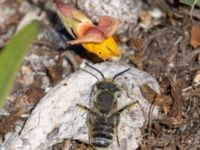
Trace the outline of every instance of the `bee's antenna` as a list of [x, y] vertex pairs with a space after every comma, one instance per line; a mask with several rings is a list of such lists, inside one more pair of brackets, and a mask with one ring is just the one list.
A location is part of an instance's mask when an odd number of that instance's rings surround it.
[[113, 81], [120, 75], [130, 70], [132, 68], [129, 68], [125, 70], [118, 73], [113, 77], [112, 81]]
[[85, 63], [86, 65], [100, 73], [104, 81], [105, 79], [105, 78], [102, 72], [99, 70], [90, 65], [91, 64]]
[[99, 78], [94, 74], [84, 69], [80, 69], [86, 72], [94, 77], [99, 81]]

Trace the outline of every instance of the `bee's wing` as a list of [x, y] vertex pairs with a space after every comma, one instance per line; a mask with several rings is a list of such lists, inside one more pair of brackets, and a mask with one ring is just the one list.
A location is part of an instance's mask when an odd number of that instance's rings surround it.
[[[130, 102], [124, 105], [123, 103], [123, 105], [119, 103], [119, 107], [123, 107], [133, 103], [135, 104], [133, 106], [129, 107], [122, 112], [120, 113], [120, 117], [119, 124], [116, 130], [114, 139], [112, 144], [110, 148], [112, 149], [116, 149], [116, 146], [118, 149], [116, 150], [133, 150], [137, 149], [141, 140], [142, 135], [140, 131], [140, 128], [144, 125], [145, 119], [144, 115], [145, 116], [139, 103], [140, 102], [135, 103], [136, 102]], [[120, 101], [133, 101], [123, 95], [126, 93], [122, 93], [122, 96]], [[118, 147], [117, 138], [117, 133], [118, 135], [118, 136], [120, 147]]]
[[140, 128], [134, 128], [130, 126], [128, 126], [124, 124], [121, 121], [118, 127], [118, 137], [120, 146], [118, 146], [117, 140], [117, 136], [115, 133], [112, 145], [108, 148], [110, 148], [110, 150], [114, 149], [117, 150], [136, 150], [139, 146], [139, 144], [142, 139]]
[[[141, 93], [140, 89], [140, 85], [147, 84], [158, 93], [159, 93], [159, 86], [155, 79], [150, 76], [146, 73], [138, 70], [134, 68], [130, 68], [132, 69], [126, 72], [126, 73], [119, 76], [116, 80], [116, 81], [122, 88], [121, 96], [118, 101], [118, 109], [124, 108], [127, 105], [133, 103], [137, 101], [136, 105], [127, 109], [120, 114], [120, 119], [118, 128], [118, 132], [120, 147], [118, 145], [116, 138], [113, 141], [113, 143], [110, 148], [112, 149], [121, 150], [133, 150], [137, 149], [142, 139], [142, 134], [140, 130], [141, 127], [143, 127], [148, 118], [149, 111], [151, 104], [146, 100], [144, 98]], [[158, 114], [158, 108], [154, 106], [154, 111], [152, 111], [152, 118], [155, 118]], [[117, 71], [111, 68], [109, 70], [113, 70], [113, 74], [117, 74], [119, 71], [120, 73], [119, 69]], [[128, 67], [123, 68], [125, 69], [120, 69], [120, 70], [124, 70], [128, 68]]]

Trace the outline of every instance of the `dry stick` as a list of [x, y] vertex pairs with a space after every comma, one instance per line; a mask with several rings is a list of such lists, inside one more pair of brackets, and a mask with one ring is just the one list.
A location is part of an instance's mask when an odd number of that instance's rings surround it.
[[193, 49], [195, 50], [186, 57], [188, 59], [190, 59], [197, 56], [199, 53], [200, 55], [200, 48], [196, 48], [198, 49]]
[[[195, 18], [199, 20], [200, 20], [200, 17], [199, 10], [194, 9], [192, 13], [193, 13], [192, 16], [193, 14], [193, 18]], [[184, 12], [188, 15], [189, 14], [190, 16], [190, 12], [186, 12], [188, 11]]]
[[[153, 99], [153, 103], [152, 101], [151, 105], [149, 109], [148, 118], [149, 118], [148, 123], [148, 140], [150, 136], [151, 136], [152, 126], [152, 114], [154, 107], [154, 105], [153, 105], [157, 96], [157, 95], [156, 93]], [[148, 142], [148, 147], [149, 148], [150, 148], [149, 145], [150, 146]]]
[[197, 83], [193, 85], [183, 89], [182, 91], [183, 95], [187, 93], [185, 92], [189, 92], [188, 91], [193, 89], [195, 87], [200, 86], [200, 82]]
[[194, 1], [191, 8], [190, 15], [191, 20], [193, 21], [193, 11], [196, 4], [198, 0], [194, 0]]

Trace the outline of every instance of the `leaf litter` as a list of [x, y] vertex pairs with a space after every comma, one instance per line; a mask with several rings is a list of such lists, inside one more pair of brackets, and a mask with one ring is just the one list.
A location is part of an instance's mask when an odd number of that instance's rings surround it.
[[[160, 107], [160, 118], [156, 120], [151, 120], [151, 112], [149, 112], [149, 121], [143, 128], [143, 141], [140, 147], [142, 149], [198, 149], [200, 144], [200, 135], [199, 131], [200, 127], [200, 87], [199, 80], [195, 80], [200, 68], [199, 60], [200, 56], [199, 51], [199, 38], [198, 25], [200, 18], [200, 12], [199, 8], [193, 8], [193, 20], [190, 19], [190, 8], [177, 4], [174, 0], [158, 1], [146, 0], [141, 8], [144, 12], [148, 12], [155, 8], [161, 10], [163, 14], [158, 20], [152, 19], [148, 20], [148, 26], [139, 26], [141, 19], [133, 29], [134, 32], [123, 33], [124, 35], [128, 34], [127, 37], [133, 37], [126, 42], [122, 42], [118, 44], [126, 50], [122, 50], [122, 56], [121, 61], [129, 63], [149, 73], [157, 79], [161, 86], [161, 90], [160, 94], [153, 92], [151, 88], [146, 85], [141, 86], [141, 90], [149, 102]], [[12, 91], [8, 97], [4, 109], [10, 114], [9, 116], [1, 115], [0, 127], [1, 139], [7, 133], [16, 129], [16, 125], [26, 120], [22, 115], [29, 115], [31, 111], [44, 94], [66, 76], [77, 69], [80, 64], [84, 59], [91, 60], [91, 56], [78, 48], [66, 47], [65, 40], [71, 37], [63, 35], [64, 29], [58, 30], [53, 25], [58, 19], [53, 19], [53, 23], [48, 17], [54, 16], [53, 11], [47, 7], [49, 3], [42, 0], [31, 0], [26, 2], [22, 1], [4, 2], [2, 7], [16, 12], [14, 18], [7, 12], [7, 18], [2, 22], [0, 36], [1, 36], [0, 47], [3, 48], [9, 39], [13, 36], [16, 29], [22, 18], [27, 10], [21, 11], [26, 5], [33, 10], [36, 9], [47, 14], [45, 20], [41, 21], [44, 24], [40, 36], [34, 45], [30, 48], [29, 53], [25, 58], [21, 67], [26, 66], [31, 73], [24, 74], [24, 72], [19, 71]], [[88, 145], [75, 141], [66, 140], [61, 143], [54, 145], [52, 149], [87, 149]], [[68, 53], [67, 57], [61, 57], [64, 53]], [[48, 37], [46, 30], [50, 31]], [[21, 78], [21, 83], [16, 80]], [[6, 127], [5, 124], [11, 124]], [[24, 106], [26, 111], [18, 111], [24, 110]], [[28, 74], [30, 77], [25, 76]]]

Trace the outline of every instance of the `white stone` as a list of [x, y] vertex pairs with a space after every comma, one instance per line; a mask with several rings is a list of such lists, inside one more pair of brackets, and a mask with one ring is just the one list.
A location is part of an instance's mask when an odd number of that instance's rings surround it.
[[[16, 150], [47, 150], [51, 149], [51, 146], [57, 143], [61, 142], [65, 139], [76, 139], [84, 142], [88, 142], [88, 134], [86, 122], [86, 118], [87, 112], [77, 107], [76, 104], [81, 104], [89, 106], [91, 87], [98, 80], [83, 70], [80, 70], [67, 77], [54, 88], [43, 98], [40, 101], [36, 106], [29, 117], [20, 135], [14, 133], [6, 137], [5, 142], [0, 147], [0, 149], [4, 149], [9, 150], [14, 148]], [[93, 66], [98, 69], [104, 74], [106, 78], [111, 78], [116, 74], [128, 68], [132, 69], [116, 78], [115, 82], [122, 88], [121, 99], [118, 103], [119, 109], [125, 105], [138, 100], [140, 103], [133, 108], [122, 113], [118, 129], [119, 134], [120, 146], [118, 146], [115, 137], [112, 144], [108, 149], [123, 150], [133, 150], [137, 148], [142, 139], [140, 128], [144, 125], [149, 109], [150, 105], [147, 100], [144, 99], [140, 91], [140, 86], [145, 83], [146, 83], [158, 93], [159, 93], [159, 86], [155, 79], [145, 72], [139, 70], [129, 65], [116, 62], [107, 62], [94, 65]], [[84, 69], [96, 75], [101, 79], [101, 76], [94, 70], [86, 66]], [[155, 107], [153, 115], [153, 118], [157, 117], [159, 108]]]

